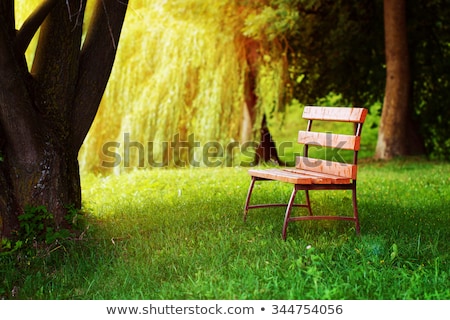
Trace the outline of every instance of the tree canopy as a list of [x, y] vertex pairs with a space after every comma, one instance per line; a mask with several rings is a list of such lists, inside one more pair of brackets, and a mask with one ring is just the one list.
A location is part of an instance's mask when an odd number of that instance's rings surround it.
[[[252, 1], [207, 1], [182, 0], [163, 4], [150, 1], [134, 1], [133, 13], [128, 16], [116, 67], [97, 118], [80, 154], [85, 169], [98, 169], [106, 158], [102, 149], [106, 141], [117, 141], [124, 145], [126, 132], [131, 142], [139, 141], [148, 149], [147, 142], [153, 141], [153, 158], [162, 161], [164, 141], [171, 142], [177, 133], [186, 141], [193, 132], [198, 141], [218, 141], [225, 145], [241, 139], [245, 78], [249, 71], [250, 46], [255, 44], [260, 55], [257, 59], [257, 81], [258, 115], [252, 130], [252, 139], [257, 139], [260, 118], [264, 112], [271, 114], [282, 110], [294, 98], [302, 104], [313, 104], [330, 93], [339, 94], [341, 104], [369, 106], [383, 100], [386, 74], [384, 49], [383, 4], [381, 0], [341, 1], [270, 0]], [[418, 120], [416, 131], [423, 134], [428, 156], [449, 158], [449, 145], [445, 109], [439, 107], [447, 98], [448, 42], [447, 28], [444, 22], [449, 14], [442, 0], [425, 4], [416, 0], [407, 5], [408, 43], [410, 48], [413, 90], [411, 112], [412, 118]], [[201, 155], [184, 155], [198, 159]], [[135, 158], [134, 165], [138, 165], [140, 160]]]
[[[386, 71], [385, 66], [383, 15], [383, 0], [365, 0], [363, 1], [310, 1], [310, 6], [300, 7], [306, 1], [298, 1], [302, 17], [299, 30], [288, 42], [293, 46], [295, 74], [305, 74], [297, 84], [294, 96], [306, 104], [330, 92], [342, 94], [343, 103], [369, 106], [376, 101], [383, 101]], [[445, 103], [450, 97], [449, 82], [450, 54], [449, 48], [450, 40], [449, 26], [445, 23], [450, 17], [450, 11], [446, 1], [407, 1], [406, 8], [407, 40], [409, 55], [411, 78], [410, 116], [412, 120], [413, 130], [422, 136], [428, 157], [450, 159], [450, 118]]]

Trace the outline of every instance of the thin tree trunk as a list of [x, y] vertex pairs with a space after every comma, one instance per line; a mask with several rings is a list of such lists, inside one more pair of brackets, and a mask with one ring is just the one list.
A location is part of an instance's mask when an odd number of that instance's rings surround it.
[[246, 43], [246, 62], [248, 69], [246, 72], [244, 87], [244, 99], [240, 134], [241, 144], [252, 140], [254, 135], [254, 128], [256, 123], [256, 119], [258, 114], [257, 109], [257, 97], [256, 93], [257, 79], [257, 66], [259, 57], [258, 48], [258, 42], [247, 38]]
[[386, 86], [384, 102], [381, 119], [378, 140], [375, 157], [379, 159], [388, 159], [398, 156], [407, 154], [406, 143], [406, 123], [408, 116], [408, 108], [410, 93], [410, 84], [409, 57], [407, 40], [406, 11], [406, 0], [384, 0], [385, 49], [386, 59]]
[[394, 157], [420, 153], [424, 153], [423, 141], [420, 137], [417, 127], [412, 120], [411, 93], [411, 85], [410, 68], [407, 35], [406, 6], [406, 0], [384, 0], [385, 49], [386, 59], [386, 85], [384, 102], [380, 124], [378, 140], [375, 154], [375, 158], [380, 159], [390, 159]]
[[279, 158], [275, 142], [274, 142], [267, 123], [266, 116], [264, 113], [263, 117], [260, 132], [261, 133], [260, 142], [256, 151], [257, 159], [255, 159], [255, 163], [267, 163], [272, 162], [279, 165], [285, 165], [285, 163], [279, 159]]
[[[256, 94], [257, 82], [257, 68], [260, 58], [259, 47], [259, 43], [254, 40], [248, 39], [246, 44], [247, 56], [247, 64], [249, 68], [245, 81], [245, 100], [243, 108], [241, 131], [241, 142], [247, 142], [253, 139], [255, 125], [258, 119], [258, 114], [257, 107], [258, 99]], [[266, 115], [262, 114], [259, 141], [255, 154], [254, 164], [273, 162], [281, 164], [274, 141], [272, 139], [267, 123]]]

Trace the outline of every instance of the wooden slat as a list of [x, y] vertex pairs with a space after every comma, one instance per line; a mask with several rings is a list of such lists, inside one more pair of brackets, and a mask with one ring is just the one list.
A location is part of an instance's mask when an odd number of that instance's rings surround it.
[[343, 163], [311, 158], [307, 157], [298, 156], [297, 159], [296, 168], [315, 172], [328, 174], [335, 175], [346, 178], [356, 179], [357, 165]]
[[368, 110], [364, 108], [333, 107], [321, 107], [307, 106], [304, 108], [303, 117], [304, 119], [315, 120], [323, 120], [336, 121], [347, 122], [364, 123]]
[[327, 181], [332, 184], [349, 184], [351, 183], [351, 179], [329, 174], [314, 172], [308, 171], [308, 170], [289, 168], [285, 168], [284, 171], [288, 171], [294, 173], [305, 175], [308, 175], [316, 177], [321, 177], [323, 178], [322, 182], [317, 184], [324, 184], [328, 183]]
[[313, 179], [309, 176], [296, 174], [279, 169], [252, 169], [247, 172], [252, 176], [267, 179], [280, 181], [292, 183], [297, 184], [313, 184]]
[[344, 178], [339, 176], [308, 171], [304, 170], [291, 168], [287, 168], [279, 169], [274, 168], [272, 169], [255, 169], [249, 170], [249, 175], [265, 179], [274, 180], [293, 183], [296, 184], [350, 184], [352, 179], [348, 178]]
[[319, 146], [334, 148], [338, 148], [348, 150], [353, 150], [358, 151], [360, 147], [360, 136], [338, 134], [318, 132], [299, 131], [298, 138], [298, 143]]

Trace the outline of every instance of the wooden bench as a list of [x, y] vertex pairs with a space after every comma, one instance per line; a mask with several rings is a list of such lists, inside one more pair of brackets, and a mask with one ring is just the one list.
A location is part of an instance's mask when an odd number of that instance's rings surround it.
[[[303, 220], [347, 220], [355, 222], [356, 233], [360, 234], [356, 192], [357, 170], [357, 159], [360, 146], [361, 130], [368, 111], [364, 108], [326, 107], [308, 106], [304, 108], [303, 116], [308, 122], [306, 131], [299, 131], [298, 142], [304, 145], [303, 156], [298, 156], [296, 160], [296, 167], [290, 168], [252, 169], [248, 171], [251, 177], [251, 182], [249, 187], [244, 209], [244, 221], [246, 220], [249, 209], [284, 206], [286, 210], [282, 233], [282, 237], [285, 241], [289, 222]], [[312, 213], [309, 190], [352, 190], [352, 196], [353, 216], [344, 216], [326, 215], [316, 216]], [[256, 181], [279, 181], [293, 184], [293, 191], [287, 204], [260, 204], [250, 205], [250, 200]], [[353, 150], [353, 160], [351, 164], [340, 161], [333, 161], [308, 157], [309, 146], [313, 146], [349, 150]], [[339, 134], [327, 132], [312, 132], [312, 125], [314, 120], [354, 123], [353, 134]], [[307, 208], [309, 215], [291, 217], [292, 207], [302, 207]], [[296, 204], [294, 200], [299, 189], [305, 191], [306, 204]]]

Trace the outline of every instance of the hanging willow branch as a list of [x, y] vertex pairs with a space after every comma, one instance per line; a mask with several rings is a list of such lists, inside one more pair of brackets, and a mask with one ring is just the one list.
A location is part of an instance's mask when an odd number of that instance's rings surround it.
[[[197, 148], [191, 153], [184, 150], [181, 159], [173, 159], [173, 154], [167, 154], [164, 143], [170, 144], [175, 138], [187, 141], [193, 136], [200, 145], [213, 141], [225, 146], [230, 143], [239, 142], [244, 102], [244, 91], [245, 78], [248, 71], [246, 45], [248, 38], [242, 35], [244, 20], [249, 11], [232, 0], [209, 0], [205, 1], [185, 0], [162, 4], [150, 1], [141, 7], [136, 6], [126, 20], [114, 69], [97, 117], [80, 153], [80, 166], [86, 170], [103, 170], [100, 166], [106, 158], [102, 148], [107, 141], [117, 141], [121, 146], [112, 151], [121, 152], [121, 160], [130, 158], [129, 167], [148, 165], [148, 142], [152, 143], [152, 158], [161, 162], [168, 157], [169, 165], [178, 160], [188, 162], [202, 159], [202, 148]], [[278, 110], [282, 73], [282, 66], [278, 58], [274, 56], [264, 63], [258, 79], [259, 110]], [[145, 147], [144, 159], [138, 157], [141, 151], [133, 147], [128, 155], [124, 155], [125, 136], [129, 143], [138, 143]], [[258, 112], [253, 129], [253, 137], [257, 139], [263, 112]], [[217, 156], [226, 157], [226, 150]], [[124, 168], [116, 167], [118, 173]]]

